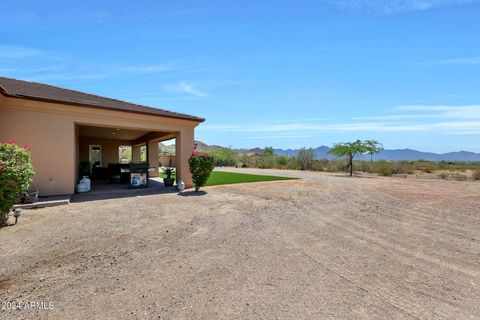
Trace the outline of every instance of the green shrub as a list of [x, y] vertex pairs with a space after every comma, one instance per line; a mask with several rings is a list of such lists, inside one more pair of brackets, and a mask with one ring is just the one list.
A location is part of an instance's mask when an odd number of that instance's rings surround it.
[[274, 155], [264, 155], [258, 160], [257, 164], [258, 168], [267, 169], [274, 168], [276, 160]]
[[296, 170], [300, 170], [300, 164], [296, 158], [289, 158], [288, 162], [287, 163], [287, 169]]
[[28, 189], [33, 177], [34, 173], [31, 161], [29, 150], [27, 146], [21, 147], [13, 143], [0, 143], [0, 225], [5, 225], [8, 218], [8, 214], [14, 203], [17, 196]]
[[210, 151], [210, 155], [213, 156], [214, 160], [216, 166], [233, 166], [231, 167], [238, 165], [238, 155], [235, 151], [230, 149], [223, 148], [221, 149], [215, 149]]
[[192, 175], [192, 180], [195, 186], [195, 191], [198, 192], [200, 187], [204, 186], [213, 170], [214, 166], [214, 158], [208, 154], [193, 151], [189, 159], [189, 163], [190, 171]]
[[276, 159], [276, 167], [282, 169], [286, 168], [287, 167], [288, 159], [289, 161], [288, 157], [284, 156], [277, 156]]

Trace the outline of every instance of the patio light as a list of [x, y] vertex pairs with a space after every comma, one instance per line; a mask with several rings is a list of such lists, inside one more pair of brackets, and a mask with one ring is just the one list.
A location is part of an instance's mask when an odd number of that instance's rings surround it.
[[19, 218], [22, 211], [22, 209], [21, 208], [17, 208], [14, 210], [15, 224], [17, 224], [18, 218]]

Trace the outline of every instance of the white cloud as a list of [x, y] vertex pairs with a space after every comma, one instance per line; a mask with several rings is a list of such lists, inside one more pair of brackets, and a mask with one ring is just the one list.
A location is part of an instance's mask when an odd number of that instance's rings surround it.
[[176, 93], [182, 93], [197, 97], [203, 97], [207, 96], [207, 93], [199, 90], [193, 84], [183, 81], [181, 81], [174, 85], [168, 85], [165, 87], [168, 91]]
[[[74, 57], [63, 54], [41, 49], [0, 44], [0, 73], [4, 76], [34, 81], [57, 81], [82, 80], [103, 79], [125, 75], [144, 74], [152, 74], [181, 71], [184, 72], [193, 70], [174, 62], [144, 64], [138, 65], [124, 65], [118, 64], [104, 65], [100, 65], [81, 60]], [[184, 90], [188, 90], [187, 86]]]
[[171, 63], [167, 63], [165, 64], [141, 65], [142, 66], [124, 66], [118, 67], [116, 68], [118, 72], [123, 73], [145, 74], [154, 73], [160, 73], [175, 70], [179, 70], [180, 68]]
[[251, 123], [247, 125], [206, 125], [202, 126], [202, 130], [215, 132], [236, 133], [249, 133], [270, 134], [287, 137], [294, 135], [309, 135], [318, 132], [329, 132], [333, 131], [342, 132], [419, 132], [430, 132], [438, 134], [464, 134], [475, 135], [480, 133], [480, 105], [467, 105], [453, 106], [433, 105], [429, 106], [425, 105], [410, 105], [406, 106], [400, 106], [393, 108], [393, 112], [410, 112], [407, 114], [377, 115], [353, 118], [349, 121], [335, 123], [331, 121], [317, 121], [313, 123], [309, 121], [301, 121], [278, 123]]
[[475, 65], [480, 65], [480, 57], [463, 57], [461, 58], [455, 58], [451, 59], [439, 60], [429, 61], [421, 63], [421, 65], [427, 65], [425, 66], [432, 65], [464, 65], [468, 66]]
[[307, 138], [312, 137], [312, 135], [304, 134], [299, 135], [293, 134], [289, 135], [274, 135], [254, 136], [244, 136], [241, 138], [250, 139], [288, 139], [303, 138]]
[[458, 105], [454, 106], [440, 105], [408, 105], [404, 106], [399, 106], [393, 109], [401, 111], [413, 111], [430, 112], [430, 114], [425, 116], [429, 116], [433, 118], [454, 119], [480, 119], [480, 105]]
[[0, 59], [10, 60], [28, 59], [38, 57], [45, 56], [46, 52], [38, 49], [24, 47], [5, 45], [0, 45]]
[[416, 11], [422, 11], [434, 8], [439, 7], [463, 4], [476, 1], [474, 0], [327, 0], [331, 3], [343, 9], [365, 11], [370, 13], [383, 14], [393, 14], [401, 12]]

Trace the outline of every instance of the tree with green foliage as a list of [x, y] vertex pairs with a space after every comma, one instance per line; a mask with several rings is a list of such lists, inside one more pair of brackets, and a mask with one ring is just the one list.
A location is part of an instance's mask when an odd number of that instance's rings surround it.
[[328, 153], [332, 154], [339, 157], [347, 157], [350, 175], [353, 176], [353, 161], [355, 157], [360, 154], [364, 154], [371, 151], [371, 142], [366, 141], [357, 140], [353, 142], [341, 143], [336, 144], [330, 149]]
[[273, 147], [266, 147], [263, 149], [262, 156], [265, 157], [273, 156], [275, 155]]
[[192, 180], [195, 186], [195, 191], [198, 192], [200, 187], [204, 186], [213, 170], [214, 166], [214, 158], [208, 154], [204, 153], [200, 153], [195, 151], [190, 155], [189, 162], [190, 171], [192, 175]]
[[372, 163], [373, 161], [373, 154], [383, 151], [383, 145], [377, 141], [375, 140], [366, 140], [364, 143], [366, 144], [368, 149], [367, 153], [370, 154], [371, 160]]
[[23, 192], [27, 191], [33, 178], [34, 172], [31, 162], [31, 158], [28, 146], [19, 147], [19, 146], [13, 143], [0, 143], [0, 226], [6, 225], [9, 212], [15, 202], [15, 198]]
[[267, 147], [263, 149], [261, 156], [257, 163], [258, 167], [261, 168], [265, 169], [272, 168], [275, 166], [276, 162], [276, 156], [272, 147]]
[[236, 166], [238, 163], [238, 157], [239, 159], [237, 152], [229, 148], [217, 148], [219, 149], [214, 149], [210, 151], [208, 153], [214, 157], [215, 165], [218, 166]]
[[296, 157], [300, 165], [300, 169], [303, 170], [308, 170], [312, 168], [312, 163], [315, 157], [314, 152], [312, 148], [306, 149], [305, 147], [300, 149]]

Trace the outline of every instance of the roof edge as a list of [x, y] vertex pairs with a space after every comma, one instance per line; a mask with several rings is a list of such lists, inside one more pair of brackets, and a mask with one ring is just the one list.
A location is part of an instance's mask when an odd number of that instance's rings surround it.
[[[161, 115], [153, 113], [147, 111], [133, 110], [127, 110], [119, 108], [111, 107], [104, 107], [101, 105], [96, 105], [85, 103], [74, 102], [61, 100], [57, 99], [53, 99], [23, 95], [11, 94], [0, 85], [0, 93], [6, 97], [18, 99], [30, 100], [35, 101], [51, 103], [56, 103], [77, 106], [91, 108], [96, 109], [107, 110], [129, 113], [141, 114], [158, 117], [169, 118], [184, 120], [192, 121], [200, 123], [204, 122], [205, 118], [198, 117], [194, 116], [184, 115], [186, 116], [178, 115]], [[156, 109], [151, 107], [141, 106], [142, 107]]]

